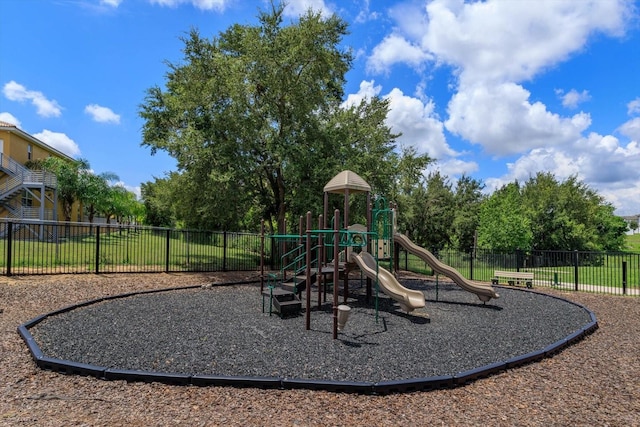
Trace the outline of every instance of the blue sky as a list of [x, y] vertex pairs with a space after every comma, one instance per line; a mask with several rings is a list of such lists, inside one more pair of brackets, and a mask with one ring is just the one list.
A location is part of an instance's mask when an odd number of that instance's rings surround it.
[[[309, 8], [336, 14], [349, 23], [350, 35], [344, 39], [345, 48], [351, 48], [356, 57], [346, 85], [345, 105], [376, 94], [389, 99], [391, 108], [387, 121], [394, 131], [404, 133], [397, 143], [413, 146], [439, 160], [433, 167], [454, 181], [463, 173], [484, 181], [488, 192], [516, 179], [523, 181], [540, 171], [553, 172], [559, 180], [574, 174], [614, 205], [620, 215], [640, 214], [640, 4], [636, 1], [610, 0], [496, 0], [480, 1], [444, 0], [371, 1], [289, 0], [286, 13], [291, 20]], [[95, 173], [114, 172], [129, 189], [139, 192], [139, 185], [176, 169], [174, 160], [161, 152], [152, 157], [148, 148], [140, 146], [143, 121], [137, 115], [148, 87], [165, 85], [166, 61], [175, 62], [181, 60], [182, 37], [193, 27], [206, 37], [214, 37], [234, 23], [255, 24], [258, 10], [269, 7], [263, 0], [1, 0], [0, 5], [0, 121], [9, 122], [71, 156], [87, 159]]]

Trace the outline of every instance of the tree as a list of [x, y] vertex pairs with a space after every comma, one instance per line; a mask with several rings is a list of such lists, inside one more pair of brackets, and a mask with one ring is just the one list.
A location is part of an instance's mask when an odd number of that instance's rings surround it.
[[451, 184], [446, 176], [441, 175], [439, 171], [429, 175], [427, 179], [427, 196], [425, 208], [425, 220], [426, 242], [429, 246], [437, 249], [441, 249], [451, 244], [452, 229], [455, 213], [455, 202]]
[[119, 179], [114, 173], [108, 172], [98, 175], [83, 170], [79, 175], [77, 198], [82, 202], [90, 223], [93, 223], [94, 216], [100, 211], [104, 210], [104, 206], [107, 202], [107, 197], [109, 190], [109, 181], [115, 181]]
[[452, 225], [452, 242], [454, 246], [460, 250], [468, 252], [472, 250], [476, 242], [476, 234], [480, 221], [480, 212], [481, 204], [485, 197], [482, 192], [484, 185], [479, 181], [464, 175], [457, 181], [454, 198], [455, 204], [455, 210], [454, 219]]
[[425, 181], [424, 170], [433, 160], [427, 155], [418, 155], [414, 147], [404, 147], [397, 166], [395, 169], [396, 173], [395, 178], [390, 180], [389, 199], [395, 201], [397, 205], [397, 225], [400, 231], [405, 233], [417, 242], [418, 236], [417, 237], [416, 224], [420, 221], [416, 218], [421, 210], [417, 201], [423, 196], [426, 184]]
[[522, 189], [523, 202], [532, 228], [532, 249], [547, 250], [620, 250], [624, 245], [624, 234], [626, 228], [623, 220], [613, 214], [614, 209], [596, 192], [579, 180], [574, 175], [559, 183], [553, 174], [540, 172], [526, 182]]
[[143, 201], [145, 214], [143, 224], [160, 227], [173, 227], [175, 224], [175, 216], [172, 211], [171, 196], [168, 179], [168, 178], [157, 178], [153, 181], [142, 183], [141, 188], [141, 196]]
[[525, 214], [519, 185], [517, 181], [502, 187], [489, 196], [482, 204], [480, 208], [480, 221], [478, 229], [478, 246], [500, 251], [512, 252], [518, 249], [530, 249], [532, 240], [532, 233], [529, 220]]
[[530, 178], [522, 187], [516, 182], [507, 185], [494, 193], [482, 204], [480, 218], [479, 243], [483, 246], [495, 249], [510, 250], [518, 248], [526, 250], [621, 250], [624, 246], [624, 234], [627, 228], [624, 220], [614, 215], [614, 209], [603, 197], [573, 176], [559, 182], [552, 173], [541, 172]]
[[130, 192], [122, 185], [115, 185], [107, 188], [104, 201], [100, 205], [100, 213], [106, 217], [106, 223], [110, 225], [111, 218], [115, 218], [119, 223], [124, 217], [128, 217], [134, 213], [136, 209], [134, 203], [136, 197], [134, 193]]
[[57, 183], [58, 199], [62, 206], [63, 214], [67, 222], [71, 221], [71, 215], [73, 203], [79, 199], [83, 189], [83, 184], [81, 180], [81, 174], [90, 173], [90, 167], [87, 160], [81, 159], [70, 161], [55, 157], [49, 157], [44, 159], [40, 159], [30, 162], [27, 166], [33, 169], [39, 169], [51, 172], [56, 175]]
[[407, 219], [402, 222], [409, 237], [418, 244], [430, 249], [440, 250], [451, 243], [452, 227], [455, 211], [454, 196], [451, 185], [447, 178], [436, 171], [428, 175], [424, 183], [413, 190], [408, 201], [408, 211]]
[[[183, 64], [170, 64], [165, 92], [158, 87], [149, 89], [139, 115], [146, 121], [143, 128], [143, 145], [151, 147], [152, 151], [163, 150], [176, 158], [180, 171], [202, 193], [213, 181], [220, 186], [214, 190], [228, 194], [245, 194], [245, 212], [249, 204], [257, 201], [264, 206], [264, 216], [274, 215], [282, 232], [287, 208], [287, 194], [293, 189], [301, 189], [308, 178], [299, 166], [330, 153], [336, 145], [327, 147], [326, 125], [341, 102], [346, 73], [351, 66], [351, 53], [340, 49], [341, 41], [347, 30], [346, 23], [334, 15], [324, 20], [319, 13], [308, 12], [292, 25], [283, 26], [283, 5], [273, 6], [270, 13], [260, 12], [258, 26], [234, 25], [211, 41], [204, 39], [193, 29], [185, 40]], [[227, 206], [209, 205], [210, 210], [221, 213]]]

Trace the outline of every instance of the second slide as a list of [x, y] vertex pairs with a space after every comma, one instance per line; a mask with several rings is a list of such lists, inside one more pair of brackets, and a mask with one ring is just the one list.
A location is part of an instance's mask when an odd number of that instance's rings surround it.
[[492, 298], [499, 298], [499, 296], [490, 284], [471, 280], [465, 278], [454, 268], [443, 263], [439, 260], [429, 251], [415, 244], [406, 235], [399, 233], [394, 233], [394, 241], [402, 246], [409, 252], [417, 256], [432, 268], [436, 273], [441, 274], [453, 280], [460, 287], [469, 292], [476, 294], [480, 300], [484, 302], [488, 301]]

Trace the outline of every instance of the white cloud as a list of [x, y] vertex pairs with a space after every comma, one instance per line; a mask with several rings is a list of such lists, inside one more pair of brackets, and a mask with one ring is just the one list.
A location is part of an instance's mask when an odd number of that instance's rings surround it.
[[54, 100], [49, 100], [41, 92], [29, 90], [24, 86], [14, 81], [10, 81], [3, 86], [3, 93], [6, 98], [12, 101], [22, 102], [29, 101], [36, 107], [38, 115], [44, 117], [59, 117], [61, 114], [61, 106]]
[[[423, 49], [436, 55], [438, 59], [459, 68], [462, 83], [521, 81], [530, 79], [541, 71], [567, 59], [570, 55], [582, 49], [594, 33], [622, 36], [631, 5], [623, 0], [591, 1], [581, 1], [537, 0], [534, 8], [527, 1], [493, 1], [465, 3], [454, 0], [435, 0], [427, 5], [426, 10], [428, 21], [421, 42]], [[413, 23], [416, 18], [410, 18], [408, 23]]]
[[551, 147], [534, 149], [507, 165], [508, 171], [505, 175], [486, 179], [486, 191], [490, 193], [505, 184], [516, 180], [523, 182], [540, 172], [551, 172], [558, 180], [563, 180], [573, 175], [596, 191], [615, 207], [625, 209], [617, 214], [633, 214], [640, 213], [640, 145], [634, 141], [624, 145], [614, 136], [591, 133], [588, 137], [580, 138], [573, 144], [564, 148]]
[[582, 160], [580, 156], [575, 157], [568, 155], [565, 151], [561, 151], [554, 148], [537, 148], [517, 159], [515, 162], [507, 164], [508, 170], [508, 174], [499, 180], [509, 182], [516, 180], [523, 182], [534, 176], [539, 172], [551, 172], [559, 179], [565, 179], [570, 176], [580, 174]]
[[50, 146], [72, 157], [78, 156], [80, 152], [79, 146], [70, 138], [64, 133], [53, 132], [46, 129], [41, 132], [33, 135], [36, 138], [44, 142]]
[[530, 93], [518, 84], [506, 83], [493, 86], [481, 85], [466, 88], [454, 95], [448, 106], [449, 119], [444, 122], [448, 130], [474, 143], [481, 144], [488, 153], [495, 155], [506, 155], [520, 153], [539, 147], [549, 147], [572, 142], [579, 138], [581, 133], [590, 125], [591, 121], [589, 114], [580, 113], [566, 119], [548, 111], [543, 103], [529, 103]]
[[455, 158], [450, 158], [450, 159], [433, 163], [428, 166], [425, 172], [428, 174], [432, 172], [440, 171], [442, 175], [453, 177], [459, 177], [463, 175], [469, 176], [473, 173], [479, 171], [479, 165], [473, 161], [465, 161]]
[[637, 117], [623, 124], [619, 129], [622, 134], [637, 142], [640, 142], [640, 117]]
[[633, 115], [640, 114], [640, 98], [637, 98], [627, 104], [628, 112], [629, 115]]
[[120, 124], [120, 115], [114, 113], [111, 109], [95, 104], [91, 104], [86, 106], [84, 111], [92, 117], [95, 122], [105, 123]]
[[631, 182], [626, 186], [622, 188], [611, 188], [607, 187], [598, 189], [598, 193], [602, 196], [616, 208], [616, 215], [636, 215], [640, 214], [640, 181], [635, 182]]
[[102, 5], [110, 7], [116, 8], [121, 4], [123, 0], [100, 0], [100, 4], [102, 7]]
[[592, 183], [620, 184], [634, 182], [640, 180], [640, 147], [637, 142], [633, 141], [623, 146], [618, 139], [610, 135], [603, 136], [592, 132], [588, 137], [580, 139], [572, 148], [580, 155], [581, 163], [581, 169], [580, 173], [586, 181]]
[[388, 72], [391, 66], [398, 63], [405, 63], [416, 69], [420, 69], [423, 63], [433, 57], [425, 52], [418, 46], [409, 42], [404, 38], [396, 34], [391, 34], [375, 47], [370, 57], [368, 58], [366, 67], [368, 71], [376, 73], [383, 73]]
[[[177, 7], [185, 4], [189, 4], [201, 10], [212, 10], [222, 12], [233, 0], [147, 0], [152, 4], [156, 4], [167, 7]], [[323, 0], [289, 0], [285, 9], [285, 15], [292, 17], [297, 17], [307, 12], [310, 8], [315, 11], [319, 11], [324, 15], [329, 15], [332, 13], [331, 8], [327, 6]], [[108, 3], [115, 2], [120, 2], [123, 0], [102, 0]]]
[[512, 180], [525, 180], [541, 171], [550, 172], [562, 180], [574, 174], [588, 184], [608, 185], [634, 182], [640, 180], [640, 146], [635, 141], [623, 146], [615, 136], [592, 133], [587, 137], [581, 138], [573, 144], [562, 149], [553, 147], [547, 148], [535, 148], [512, 163], [508, 164], [509, 174], [505, 179]]
[[[578, 2], [553, 0], [540, 0], [533, 9], [528, 2], [502, 1], [465, 2], [461, 0], [433, 0], [421, 10], [416, 3], [403, 4], [392, 9], [390, 15], [397, 22], [393, 31], [373, 49], [367, 63], [368, 71], [382, 73], [387, 72], [393, 64], [404, 63], [418, 70], [423, 69], [428, 61], [452, 66], [458, 79], [457, 90], [448, 105], [449, 118], [445, 122], [446, 129], [483, 147], [486, 152], [496, 155], [523, 153], [535, 148], [568, 144], [578, 139], [591, 123], [590, 115], [580, 112], [571, 117], [563, 117], [548, 110], [543, 103], [530, 101], [530, 93], [517, 82], [530, 79], [583, 49], [590, 37], [598, 33], [617, 36], [623, 35], [631, 6], [623, 0]], [[572, 108], [589, 99], [589, 92], [572, 90], [563, 97], [564, 105]]]
[[407, 39], [415, 41], [419, 45], [428, 26], [428, 18], [426, 14], [425, 2], [399, 2], [389, 8], [387, 15], [398, 24], [394, 29], [397, 34], [405, 36]]
[[13, 124], [20, 129], [21, 125], [21, 124], [19, 120], [14, 116], [10, 113], [6, 112], [0, 112], [0, 121], [7, 123]]
[[307, 13], [308, 10], [311, 9], [315, 12], [320, 12], [323, 16], [327, 16], [332, 14], [332, 9], [326, 4], [324, 0], [289, 0], [284, 11], [286, 15], [292, 17], [296, 18]]
[[381, 15], [377, 12], [370, 10], [370, 0], [364, 0], [363, 5], [355, 19], [355, 22], [361, 24], [370, 21], [378, 19]]
[[[401, 90], [395, 88], [382, 98], [389, 100], [389, 111], [385, 122], [391, 129], [393, 133], [403, 133], [398, 140], [401, 144], [414, 147], [420, 153], [427, 153], [430, 157], [438, 159], [453, 157], [458, 155], [447, 143], [443, 130], [443, 125], [436, 115], [434, 103], [428, 100], [425, 104], [421, 99], [404, 95]], [[357, 105], [362, 101], [380, 95], [381, 86], [376, 86], [374, 81], [362, 81], [357, 93], [348, 95], [342, 106], [346, 108]]]
[[431, 158], [440, 159], [452, 157], [459, 155], [447, 143], [442, 122], [438, 118], [435, 112], [435, 104], [431, 101], [424, 103], [419, 99], [404, 95], [401, 90], [394, 88], [390, 93], [384, 96], [389, 102], [389, 112], [387, 116], [386, 123], [394, 133], [403, 133], [399, 140], [404, 145], [409, 145], [415, 147], [419, 153], [427, 153]]
[[381, 85], [376, 86], [373, 80], [370, 81], [361, 81], [358, 92], [354, 94], [349, 94], [346, 100], [341, 104], [342, 108], [348, 108], [359, 105], [363, 99], [370, 99], [376, 96], [378, 96], [381, 90]]
[[162, 6], [171, 7], [175, 7], [179, 6], [183, 4], [190, 4], [195, 7], [201, 10], [210, 10], [223, 11], [227, 5], [231, 1], [227, 0], [148, 0], [153, 4], [158, 4]]
[[561, 90], [557, 90], [556, 93], [560, 96], [562, 101], [562, 105], [567, 108], [574, 109], [578, 107], [578, 105], [591, 99], [588, 91], [584, 90], [581, 92], [576, 91], [575, 89], [571, 89], [569, 92], [565, 93]]

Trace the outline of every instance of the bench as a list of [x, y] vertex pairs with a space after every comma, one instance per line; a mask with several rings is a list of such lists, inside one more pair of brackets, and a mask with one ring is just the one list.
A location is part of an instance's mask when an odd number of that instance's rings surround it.
[[506, 278], [509, 285], [515, 285], [517, 282], [518, 284], [522, 281], [525, 282], [527, 288], [532, 288], [532, 285], [534, 277], [534, 272], [521, 272], [503, 271], [495, 270], [494, 273], [494, 277], [492, 280], [492, 284], [497, 285], [500, 278]]

